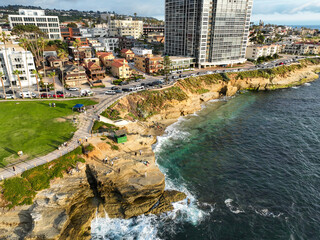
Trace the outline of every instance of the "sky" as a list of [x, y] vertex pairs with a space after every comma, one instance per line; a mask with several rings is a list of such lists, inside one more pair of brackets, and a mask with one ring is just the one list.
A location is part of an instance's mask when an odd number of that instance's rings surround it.
[[[125, 14], [132, 15], [136, 13], [140, 16], [151, 16], [160, 19], [164, 19], [164, 4], [165, 0], [1, 0], [1, 5], [14, 4], [29, 5], [40, 6], [44, 8], [66, 9], [65, 10], [71, 9], [101, 11], [114, 11], [120, 14]], [[261, 19], [266, 23], [294, 25], [320, 25], [320, 0], [254, 0], [254, 5], [253, 10], [252, 21], [257, 22]]]

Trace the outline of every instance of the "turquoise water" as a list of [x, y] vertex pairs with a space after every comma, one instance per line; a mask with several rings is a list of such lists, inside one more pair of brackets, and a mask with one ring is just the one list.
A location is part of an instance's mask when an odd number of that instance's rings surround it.
[[300, 87], [270, 92], [246, 93], [231, 99], [226, 99], [206, 104], [202, 110], [193, 115], [181, 119], [167, 129], [166, 135], [158, 139], [158, 143], [154, 148], [159, 166], [166, 175], [168, 188], [173, 188], [185, 191], [191, 200], [190, 206], [185, 202], [175, 204], [175, 211], [161, 216], [143, 216], [129, 220], [98, 219], [93, 225], [94, 239], [224, 239], [228, 240], [239, 239], [320, 239], [320, 93], [320, 80]]

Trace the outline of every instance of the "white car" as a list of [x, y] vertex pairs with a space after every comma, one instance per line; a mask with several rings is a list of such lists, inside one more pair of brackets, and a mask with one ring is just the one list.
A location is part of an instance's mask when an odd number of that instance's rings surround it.
[[29, 92], [23, 92], [19, 94], [19, 95], [21, 99], [23, 95], [24, 98], [32, 98], [30, 97], [35, 98], [36, 96], [37, 95], [33, 93], [28, 91]]
[[112, 90], [108, 90], [104, 93], [107, 95], [115, 95], [116, 93], [116, 91]]
[[136, 89], [137, 91], [141, 91], [145, 89], [144, 86], [140, 86], [136, 87]]
[[69, 91], [79, 91], [79, 88], [73, 87], [72, 88], [68, 88]]
[[[6, 98], [9, 99], [15, 99], [15, 96], [12, 94], [6, 94]], [[2, 94], [1, 98], [5, 99], [5, 96], [3, 95]]]

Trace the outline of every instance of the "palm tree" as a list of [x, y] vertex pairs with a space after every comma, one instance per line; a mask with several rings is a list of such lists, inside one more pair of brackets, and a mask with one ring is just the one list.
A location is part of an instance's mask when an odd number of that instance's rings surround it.
[[5, 100], [6, 99], [7, 101], [7, 98], [4, 84], [3, 77], [4, 75], [1, 71], [0, 74], [0, 78], [3, 90]]
[[[76, 39], [73, 43], [73, 47], [77, 49], [78, 57], [78, 74], [79, 72], [78, 79], [78, 86], [80, 90], [80, 52], [79, 50], [81, 46], [81, 41], [78, 39]], [[80, 92], [80, 97], [81, 95], [81, 90]]]
[[23, 48], [25, 49], [25, 61], [26, 65], [25, 66], [27, 79], [28, 81], [28, 88], [31, 100], [32, 98], [32, 96], [30, 86], [30, 79], [29, 75], [30, 73], [28, 67], [27, 55], [28, 49], [28, 40], [26, 38], [22, 38], [21, 40], [20, 38], [20, 43], [19, 45]]
[[51, 72], [49, 75], [51, 78], [52, 76], [53, 82], [54, 91], [55, 95], [55, 98], [57, 98], [56, 89], [55, 83], [55, 79], [56, 73], [55, 72]]
[[39, 74], [35, 68], [32, 72], [32, 74], [34, 74], [36, 78], [37, 87], [39, 98], [41, 98], [40, 90], [39, 83], [39, 77], [38, 79], [39, 75]]
[[24, 100], [24, 96], [22, 88], [20, 76], [21, 72], [22, 71], [16, 70], [12, 73], [17, 76], [19, 82], [21, 94], [21, 95]]
[[63, 86], [63, 95], [65, 99], [65, 89], [64, 74], [64, 61], [67, 57], [68, 55], [64, 50], [60, 49], [58, 51], [58, 56], [62, 61], [61, 75], [62, 79], [61, 81]]
[[48, 44], [48, 40], [47, 42], [43, 37], [40, 37], [37, 42], [38, 42], [39, 47], [42, 49], [42, 60], [44, 73], [44, 77], [46, 77], [45, 65], [44, 54], [44, 49], [47, 44]]
[[[2, 37], [1, 35], [0, 39], [4, 44], [4, 52], [5, 58], [6, 63], [8, 63], [8, 57], [6, 53], [6, 44], [9, 40], [9, 39], [4, 31], [3, 33], [2, 31]], [[11, 78], [11, 76], [9, 72], [9, 68], [7, 66], [7, 75], [9, 78], [10, 86], [14, 97], [15, 94], [12, 82], [10, 78]]]

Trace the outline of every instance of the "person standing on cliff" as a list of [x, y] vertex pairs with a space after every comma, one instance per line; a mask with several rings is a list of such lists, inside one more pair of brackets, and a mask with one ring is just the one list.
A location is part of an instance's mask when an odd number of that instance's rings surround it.
[[141, 157], [142, 154], [142, 150], [139, 150], [140, 154]]

